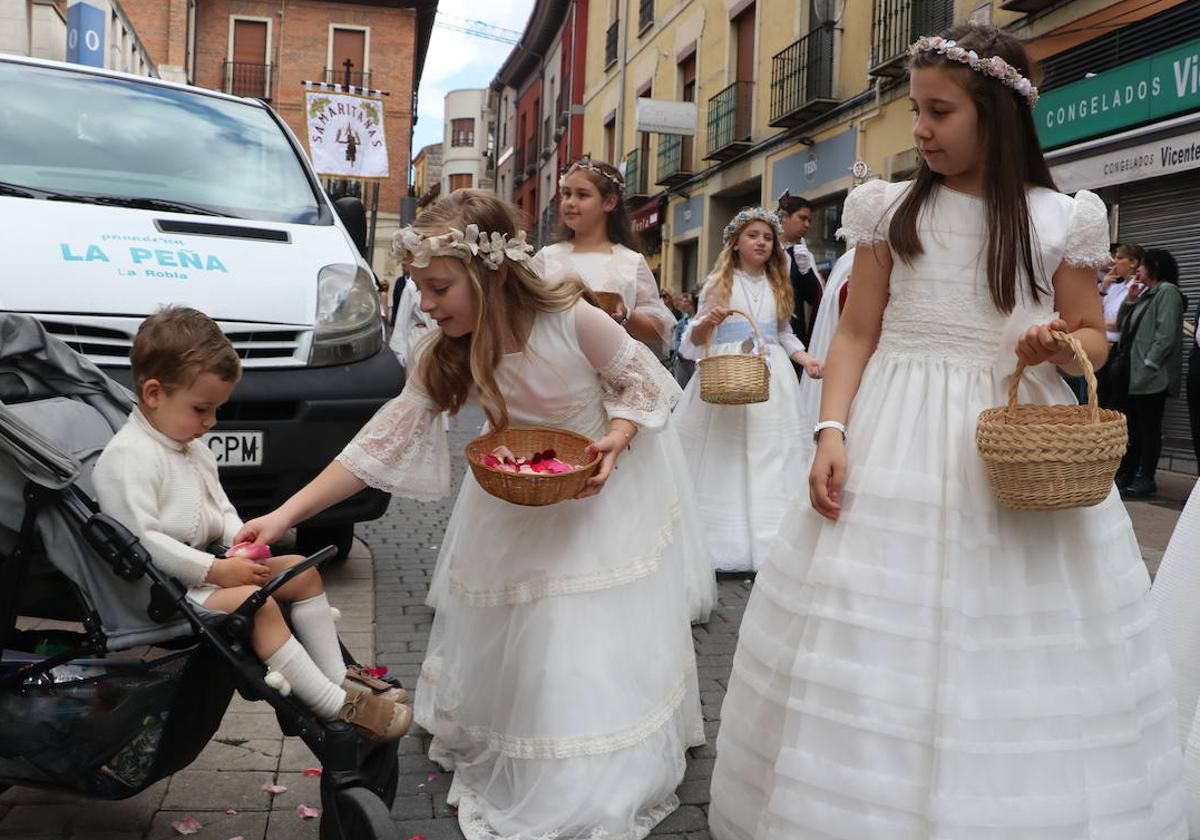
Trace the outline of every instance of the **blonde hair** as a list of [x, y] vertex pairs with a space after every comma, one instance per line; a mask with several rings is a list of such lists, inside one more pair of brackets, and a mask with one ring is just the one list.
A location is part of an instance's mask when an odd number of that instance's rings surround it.
[[[473, 385], [492, 429], [503, 429], [510, 423], [506, 403], [493, 375], [504, 354], [503, 340], [515, 316], [545, 312], [562, 312], [572, 307], [586, 292], [581, 282], [569, 280], [552, 287], [542, 281], [526, 262], [504, 261], [499, 270], [491, 270], [477, 257], [464, 261], [476, 307], [476, 323], [471, 333], [455, 338], [435, 330], [425, 343], [426, 351], [421, 354], [419, 370], [430, 398], [442, 410], [457, 413], [466, 402]], [[517, 208], [486, 191], [460, 188], [416, 217], [412, 229], [425, 236], [443, 235], [452, 227], [462, 231], [472, 223], [481, 230], [515, 236], [519, 229]], [[524, 342], [526, 337], [517, 335], [518, 341]]]
[[794, 307], [794, 296], [787, 268], [787, 258], [775, 229], [767, 222], [760, 219], [750, 219], [731, 236], [719, 255], [711, 276], [717, 279], [716, 288], [719, 305], [728, 306], [732, 295], [733, 283], [733, 271], [738, 265], [738, 256], [734, 249], [742, 233], [748, 225], [757, 222], [766, 225], [770, 229], [773, 239], [773, 251], [765, 266], [766, 275], [776, 303], [777, 318], [780, 322], [791, 319]]

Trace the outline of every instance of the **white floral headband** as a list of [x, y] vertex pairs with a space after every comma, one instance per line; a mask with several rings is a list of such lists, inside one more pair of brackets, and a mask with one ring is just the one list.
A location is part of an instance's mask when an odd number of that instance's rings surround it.
[[618, 192], [623, 192], [625, 184], [621, 177], [603, 169], [597, 166], [591, 161], [590, 157], [583, 157], [570, 166], [562, 175], [559, 180], [560, 188], [568, 176], [574, 172], [580, 170], [587, 170], [596, 173], [610, 182], [617, 188]]
[[534, 249], [526, 240], [526, 232], [522, 230], [512, 237], [498, 232], [482, 233], [476, 224], [469, 224], [464, 231], [449, 227], [447, 233], [429, 237], [415, 230], [411, 225], [403, 228], [394, 235], [392, 247], [393, 253], [401, 254], [403, 263], [417, 267], [428, 267], [433, 256], [453, 256], [466, 261], [478, 256], [489, 269], [498, 270], [502, 262], [506, 259], [516, 262], [527, 262]]
[[773, 227], [777, 241], [783, 238], [783, 228], [776, 214], [761, 207], [741, 209], [723, 229], [722, 238], [722, 247], [727, 246], [740, 230], [752, 221], [764, 221]]
[[984, 75], [995, 79], [1024, 97], [1031, 109], [1036, 105], [1039, 97], [1038, 89], [1014, 67], [998, 56], [981, 57], [973, 50], [965, 49], [959, 46], [956, 41], [938, 36], [922, 36], [909, 47], [909, 56], [915, 56], [924, 52], [934, 52], [950, 60], [963, 64]]

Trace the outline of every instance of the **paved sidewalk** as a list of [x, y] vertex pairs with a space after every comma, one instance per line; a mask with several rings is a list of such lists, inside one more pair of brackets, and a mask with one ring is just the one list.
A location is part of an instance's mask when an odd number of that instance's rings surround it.
[[[170, 824], [193, 815], [203, 826], [196, 839], [226, 840], [240, 835], [245, 840], [315, 840], [318, 836], [318, 819], [300, 820], [295, 811], [300, 803], [320, 808], [319, 777], [302, 775], [305, 769], [320, 765], [299, 738], [284, 738], [268, 704], [246, 702], [236, 692], [218, 733], [192, 765], [126, 801], [106, 802], [26, 788], [13, 788], [0, 795], [0, 837], [27, 840], [174, 840], [180, 836]], [[340, 611], [339, 634], [354, 656], [370, 662], [374, 645], [374, 605], [371, 556], [365, 545], [357, 541], [346, 562], [324, 572], [329, 599]], [[273, 796], [261, 789], [267, 783], [287, 786], [286, 792]]]

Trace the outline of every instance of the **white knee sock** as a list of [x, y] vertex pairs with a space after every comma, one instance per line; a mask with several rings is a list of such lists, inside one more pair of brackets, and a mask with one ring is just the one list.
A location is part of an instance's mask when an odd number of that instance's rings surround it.
[[338, 683], [331, 682], [322, 672], [295, 637], [291, 638], [266, 660], [266, 664], [271, 670], [279, 672], [291, 685], [295, 696], [321, 719], [332, 720], [346, 700], [346, 693]]
[[317, 596], [292, 603], [290, 617], [296, 634], [306, 650], [325, 676], [339, 686], [345, 678], [346, 667], [342, 656], [329, 602], [326, 595], [323, 593]]

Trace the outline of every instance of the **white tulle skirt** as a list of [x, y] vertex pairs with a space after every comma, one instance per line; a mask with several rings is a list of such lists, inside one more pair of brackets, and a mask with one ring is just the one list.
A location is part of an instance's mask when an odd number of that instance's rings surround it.
[[468, 840], [539, 840], [546, 837], [639, 840], [679, 805], [674, 790], [683, 778], [686, 748], [704, 742], [691, 633], [683, 504], [671, 471], [673, 433], [668, 430], [639, 434], [598, 497], [537, 508], [514, 506], [486, 494], [468, 472], [447, 529], [429, 598], [437, 610], [415, 697], [416, 720], [434, 736], [429, 755], [455, 774], [449, 801], [459, 807], [459, 823]]
[[[1006, 397], [1003, 374], [946, 360], [876, 353], [865, 372], [850, 418], [849, 471], [839, 522], [820, 519], [805, 499], [789, 513], [745, 612], [717, 742], [709, 822], [715, 840], [880, 839], [890, 840], [1154, 840], [1186, 837], [1180, 789], [1180, 757], [1170, 665], [1147, 597], [1148, 577], [1128, 518], [1115, 492], [1097, 507], [1051, 513], [1011, 512], [996, 507], [974, 448], [976, 414]], [[1051, 370], [1027, 372], [1021, 402], [1070, 402], [1069, 393]]]
[[675, 411], [680, 437], [692, 476], [707, 550], [715, 571], [756, 571], [762, 566], [793, 495], [807, 488], [807, 468], [800, 411], [799, 383], [786, 352], [778, 344], [768, 344], [771, 361], [769, 401], [746, 405], [716, 405], [701, 401], [699, 375], [692, 377]]
[[1200, 837], [1200, 483], [1197, 483], [1177, 523], [1159, 568], [1151, 593], [1151, 602], [1157, 611], [1166, 641], [1168, 654], [1175, 670], [1175, 692], [1179, 713], [1180, 734], [1184, 749], [1184, 785], [1185, 805], [1192, 838]]

